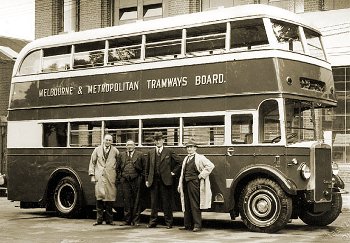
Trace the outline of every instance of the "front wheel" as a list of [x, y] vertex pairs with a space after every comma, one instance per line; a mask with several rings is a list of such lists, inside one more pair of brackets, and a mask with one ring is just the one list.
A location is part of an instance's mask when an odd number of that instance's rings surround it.
[[256, 232], [273, 233], [283, 228], [288, 222], [291, 216], [292, 210], [292, 200], [275, 181], [265, 178], [257, 178], [247, 184], [240, 196], [239, 203], [239, 209], [242, 220], [249, 230]]
[[331, 224], [339, 215], [341, 211], [342, 207], [342, 198], [340, 194], [334, 194], [332, 197], [332, 205], [330, 210], [324, 212], [316, 213], [311, 212], [308, 208], [309, 207], [305, 207], [305, 210], [301, 210], [299, 217], [305, 223], [309, 225], [316, 226], [325, 226]]
[[54, 203], [56, 210], [61, 216], [68, 217], [74, 217], [78, 216], [81, 212], [82, 208], [82, 192], [78, 183], [73, 177], [67, 176], [60, 180], [55, 188], [54, 193]]

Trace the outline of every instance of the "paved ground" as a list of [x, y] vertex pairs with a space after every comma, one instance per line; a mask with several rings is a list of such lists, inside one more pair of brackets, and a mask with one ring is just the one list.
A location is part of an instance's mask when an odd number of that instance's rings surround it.
[[20, 209], [17, 202], [10, 202], [5, 197], [0, 197], [0, 243], [34, 242], [44, 243], [59, 242], [64, 243], [97, 242], [101, 243], [118, 242], [231, 242], [298, 242], [350, 242], [350, 211], [345, 211], [332, 225], [325, 227], [311, 227], [304, 224], [299, 220], [295, 220], [284, 229], [275, 234], [266, 234], [249, 232], [240, 220], [234, 221], [230, 221], [228, 215], [224, 214], [217, 214], [209, 213], [204, 215], [204, 228], [202, 232], [198, 233], [180, 231], [178, 228], [182, 223], [182, 213], [176, 213], [175, 228], [167, 230], [163, 225], [153, 229], [146, 229], [146, 223], [148, 216], [144, 215], [142, 223], [140, 227], [118, 226], [92, 226], [93, 222], [95, 221], [93, 217], [85, 219], [70, 219], [60, 218], [51, 212], [46, 212], [42, 209]]

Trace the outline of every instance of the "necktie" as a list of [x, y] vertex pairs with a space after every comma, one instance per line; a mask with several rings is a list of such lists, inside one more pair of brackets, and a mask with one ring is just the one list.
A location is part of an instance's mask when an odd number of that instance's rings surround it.
[[157, 155], [159, 156], [161, 153], [160, 148], [157, 148]]

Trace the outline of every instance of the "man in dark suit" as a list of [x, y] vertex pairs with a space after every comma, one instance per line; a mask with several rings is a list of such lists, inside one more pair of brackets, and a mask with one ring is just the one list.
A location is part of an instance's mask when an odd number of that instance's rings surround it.
[[180, 172], [181, 168], [181, 162], [179, 157], [170, 149], [164, 147], [164, 138], [162, 132], [155, 132], [154, 139], [156, 147], [148, 152], [148, 158], [146, 166], [145, 174], [146, 186], [150, 188], [151, 202], [151, 212], [150, 219], [149, 223], [147, 227], [152, 228], [156, 227], [157, 223], [158, 211], [158, 200], [162, 203], [163, 208], [166, 227], [168, 229], [172, 228], [173, 220], [173, 213], [172, 209], [173, 197], [173, 192], [172, 188], [173, 182], [173, 177]]
[[125, 219], [125, 223], [121, 224], [122, 226], [127, 225], [133, 225], [138, 226], [139, 224], [141, 210], [139, 204], [140, 197], [140, 193], [141, 175], [143, 171], [143, 155], [139, 152], [135, 151], [135, 144], [133, 140], [128, 140], [126, 143], [126, 151], [120, 154], [118, 158], [117, 166], [118, 176], [120, 178], [122, 185], [124, 203]]

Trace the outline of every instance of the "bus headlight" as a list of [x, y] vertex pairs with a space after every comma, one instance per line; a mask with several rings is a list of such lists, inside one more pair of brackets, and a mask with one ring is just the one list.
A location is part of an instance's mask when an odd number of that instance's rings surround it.
[[339, 171], [339, 167], [337, 163], [333, 162], [332, 163], [332, 171], [334, 175], [338, 175]]
[[301, 176], [305, 179], [309, 179], [311, 175], [311, 172], [309, 166], [305, 164], [304, 163], [301, 167]]

